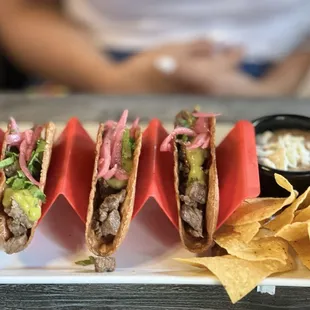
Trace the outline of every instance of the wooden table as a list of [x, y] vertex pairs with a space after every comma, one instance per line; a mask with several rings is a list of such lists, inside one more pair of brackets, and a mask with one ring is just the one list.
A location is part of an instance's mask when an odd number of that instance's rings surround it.
[[[233, 307], [223, 288], [218, 286], [158, 285], [58, 285], [0, 285], [0, 309], [127, 309], [235, 309], [310, 309], [310, 288], [294, 288], [288, 287], [276, 288], [276, 294], [272, 296], [254, 291]], [[151, 118], [157, 117], [164, 121], [171, 121], [176, 113], [182, 108], [200, 105], [204, 111], [221, 112], [222, 116], [218, 121], [231, 123], [241, 119], [252, 119], [264, 115], [278, 113], [294, 113], [310, 116], [310, 102], [305, 100], [285, 99], [261, 100], [228, 100], [210, 99], [202, 97], [180, 96], [146, 96], [130, 97], [77, 95], [60, 98], [27, 96], [16, 94], [10, 95], [0, 95], [0, 121], [5, 121], [9, 116], [13, 116], [19, 121], [33, 121], [38, 123], [49, 120], [64, 122], [72, 116], [76, 116], [84, 122], [104, 121], [110, 118], [116, 119], [124, 108], [129, 108], [131, 119], [137, 115], [141, 116], [142, 121], [147, 121]]]

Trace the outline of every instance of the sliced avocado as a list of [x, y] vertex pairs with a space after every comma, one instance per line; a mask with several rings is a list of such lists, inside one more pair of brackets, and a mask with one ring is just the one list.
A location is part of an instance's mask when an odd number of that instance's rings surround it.
[[112, 179], [106, 180], [106, 181], [110, 187], [114, 188], [115, 189], [122, 189], [126, 187], [127, 185], [127, 180], [119, 180], [115, 178], [110, 178]]
[[133, 162], [132, 157], [133, 159], [132, 141], [131, 141], [129, 129], [126, 129], [124, 132], [122, 142], [122, 168], [128, 173], [130, 173], [132, 169]]
[[186, 156], [190, 166], [190, 170], [188, 180], [189, 184], [190, 183], [195, 180], [196, 180], [204, 185], [206, 180], [206, 176], [202, 167], [206, 158], [207, 153], [205, 149], [198, 148], [190, 150], [186, 149]]
[[14, 190], [10, 188], [6, 188], [4, 191], [3, 200], [2, 198], [2, 203], [3, 207], [8, 208], [6, 207], [10, 207], [12, 202], [12, 196], [14, 192]]
[[4, 207], [9, 207], [12, 203], [12, 199], [14, 199], [25, 213], [26, 214], [30, 221], [37, 221], [41, 216], [41, 209], [39, 206], [39, 199], [32, 196], [30, 192], [26, 189], [20, 190], [14, 190], [11, 188], [6, 188], [4, 192], [2, 203]]
[[129, 159], [127, 158], [132, 158], [132, 151], [130, 138], [130, 134], [129, 129], [125, 129], [122, 140], [122, 158]]
[[131, 159], [127, 159], [123, 158], [122, 161], [122, 168], [128, 173], [130, 173], [132, 169], [133, 164], [133, 160]]

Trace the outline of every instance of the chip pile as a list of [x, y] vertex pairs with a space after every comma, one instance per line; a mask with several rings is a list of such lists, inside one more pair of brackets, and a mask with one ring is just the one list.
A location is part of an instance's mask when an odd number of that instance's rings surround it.
[[303, 265], [310, 269], [310, 186], [300, 197], [290, 183], [281, 175], [275, 174], [276, 183], [289, 192], [289, 196], [285, 198], [257, 198], [244, 201], [228, 220], [217, 232], [214, 238], [218, 256], [208, 257], [198, 257], [186, 259], [176, 259], [177, 261], [197, 267], [205, 268], [212, 272], [224, 286], [232, 302], [236, 303], [250, 292], [263, 280], [272, 274], [286, 272], [296, 268], [295, 259], [290, 253], [296, 253]]

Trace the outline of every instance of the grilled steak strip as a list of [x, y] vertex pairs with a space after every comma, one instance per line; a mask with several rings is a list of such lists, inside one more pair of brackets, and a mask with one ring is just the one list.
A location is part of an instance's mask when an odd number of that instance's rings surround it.
[[[181, 217], [184, 222], [187, 233], [196, 238], [203, 238], [205, 233], [204, 229], [205, 209], [207, 193], [207, 185], [202, 184], [197, 181], [194, 181], [190, 184], [188, 184], [188, 175], [190, 170], [190, 166], [186, 157], [185, 145], [181, 141], [177, 141], [178, 152], [179, 168], [179, 188], [181, 208], [180, 213]], [[205, 166], [207, 159], [204, 164]]]

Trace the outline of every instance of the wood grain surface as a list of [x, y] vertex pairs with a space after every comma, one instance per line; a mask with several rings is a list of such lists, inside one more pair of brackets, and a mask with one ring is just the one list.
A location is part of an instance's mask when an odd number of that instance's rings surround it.
[[246, 119], [250, 120], [265, 115], [279, 113], [292, 113], [306, 115], [310, 116], [310, 101], [285, 98], [265, 100], [259, 99], [254, 100], [240, 99], [220, 99], [195, 96], [109, 96], [83, 95], [74, 95], [63, 97], [46, 97], [30, 95], [11, 94], [2, 94], [0, 97], [0, 120], [5, 120], [12, 115], [18, 120], [40, 122], [51, 120], [52, 121], [65, 121], [72, 116], [76, 116], [85, 122], [103, 121], [112, 118], [119, 117], [124, 108], [130, 109], [129, 120], [133, 120], [138, 114], [143, 122], [155, 117], [165, 121], [171, 121], [179, 110], [183, 108], [190, 108], [196, 105], [200, 105], [203, 111], [218, 112], [222, 114], [217, 120], [227, 122], [234, 122], [241, 119]]
[[185, 310], [200, 309], [234, 309], [238, 310], [245, 309], [265, 310], [272, 309], [310, 309], [310, 299], [309, 295], [310, 289], [306, 288], [277, 288], [275, 296], [253, 292], [236, 304], [232, 305], [223, 288], [219, 286], [155, 285], [104, 285], [91, 284], [87, 285], [0, 285], [0, 309], [117, 309], [130, 309], [134, 310], [143, 309], [151, 310], [162, 309]]
[[[0, 309], [151, 309], [173, 309], [177, 310], [210, 309], [310, 309], [310, 288], [277, 287], [275, 296], [258, 293], [254, 291], [236, 305], [232, 305], [223, 288], [218, 286], [156, 285], [99, 285], [95, 284], [83, 285], [0, 285]], [[61, 98], [45, 97], [38, 97], [31, 95], [11, 94], [1, 94], [0, 99], [0, 121], [5, 121], [9, 116], [13, 116], [19, 121], [27, 121], [41, 122], [49, 120], [64, 122], [72, 116], [76, 116], [85, 122], [96, 122], [118, 117], [124, 108], [130, 109], [130, 118], [132, 119], [138, 114], [145, 122], [154, 117], [159, 118], [163, 121], [171, 121], [175, 115], [180, 109], [198, 104], [202, 106], [202, 110], [218, 112], [223, 114], [219, 121], [232, 122], [242, 119], [253, 119], [263, 115], [279, 113], [292, 113], [310, 116], [310, 102], [306, 100], [287, 99], [259, 100], [223, 100], [202, 97], [182, 96], [138, 96], [132, 97], [76, 95]]]

